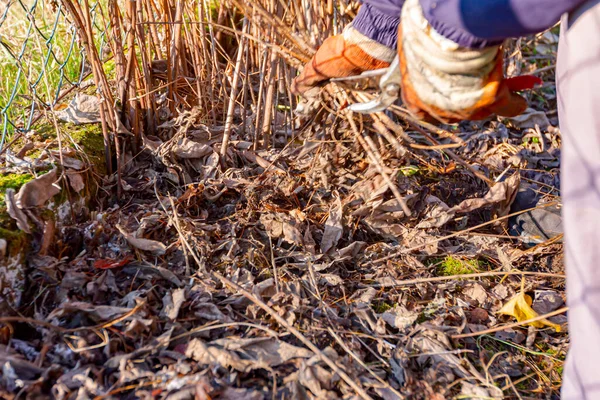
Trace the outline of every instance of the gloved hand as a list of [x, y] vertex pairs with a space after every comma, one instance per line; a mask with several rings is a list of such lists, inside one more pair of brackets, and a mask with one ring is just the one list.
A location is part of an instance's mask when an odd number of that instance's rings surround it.
[[293, 94], [301, 96], [304, 100], [299, 103], [296, 112], [302, 114], [310, 113], [315, 107], [314, 102], [318, 101], [320, 91], [319, 87], [332, 78], [337, 78], [353, 76], [369, 70], [374, 70], [388, 67], [397, 52], [371, 39], [357, 31], [353, 26], [349, 25], [342, 34], [326, 39], [315, 55], [305, 66], [301, 74], [294, 79], [291, 88]]
[[419, 0], [407, 0], [403, 8], [398, 36], [399, 42], [398, 49], [402, 75], [402, 96], [405, 106], [420, 119], [435, 119], [442, 122], [450, 123], [465, 120], [478, 120], [485, 119], [494, 114], [507, 117], [517, 116], [527, 109], [526, 100], [515, 92], [531, 88], [542, 82], [539, 78], [531, 76], [521, 76], [505, 80], [503, 72], [503, 54], [500, 46], [493, 46], [481, 49], [472, 49], [464, 48], [436, 32], [428, 23], [423, 14]]

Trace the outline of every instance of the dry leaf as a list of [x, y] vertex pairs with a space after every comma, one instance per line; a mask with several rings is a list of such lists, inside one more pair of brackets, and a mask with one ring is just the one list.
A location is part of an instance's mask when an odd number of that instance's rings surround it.
[[492, 205], [494, 209], [495, 216], [500, 217], [507, 215], [514, 200], [517, 194], [520, 183], [520, 175], [517, 173], [502, 182], [495, 184], [483, 198], [476, 198], [466, 199], [456, 206], [451, 208], [435, 196], [428, 196], [426, 202], [433, 205], [424, 218], [416, 227], [422, 229], [429, 228], [438, 228], [443, 226], [455, 217], [459, 213], [464, 214], [469, 213], [484, 207]]
[[57, 161], [61, 161], [61, 165], [66, 168], [68, 168], [76, 170], [82, 170], [85, 166], [85, 165], [81, 160], [67, 156], [63, 154], [62, 159], [59, 152], [57, 152], [54, 155]]
[[158, 241], [146, 239], [137, 238], [131, 234], [127, 233], [119, 224], [116, 227], [131, 245], [136, 248], [141, 250], [148, 251], [156, 255], [164, 255], [166, 252], [166, 246]]
[[177, 157], [184, 159], [197, 159], [213, 153], [213, 148], [205, 144], [198, 143], [184, 137], [178, 141], [178, 143], [173, 146], [172, 151]]
[[166, 316], [169, 320], [173, 321], [177, 319], [180, 310], [186, 298], [185, 293], [185, 289], [180, 288], [167, 293], [162, 300], [163, 304], [163, 308], [161, 312], [161, 316]]
[[302, 235], [296, 226], [296, 222], [292, 220], [286, 215], [282, 213], [275, 214], [262, 214], [260, 217], [260, 221], [265, 228], [269, 236], [274, 239], [282, 237], [287, 242], [299, 246], [303, 246], [303, 239]]
[[513, 118], [509, 118], [510, 122], [517, 128], [524, 129], [535, 128], [536, 124], [542, 131], [550, 126], [550, 123], [545, 113], [541, 111], [537, 111], [529, 107], [524, 113], [518, 116]]
[[391, 326], [394, 328], [402, 330], [406, 329], [412, 326], [417, 320], [420, 314], [419, 312], [407, 310], [405, 306], [396, 305], [395, 307], [381, 314], [381, 318]]
[[123, 316], [129, 313], [132, 310], [129, 308], [104, 305], [93, 305], [88, 303], [72, 301], [74, 302], [65, 302], [60, 307], [53, 310], [47, 318], [50, 321], [54, 319], [61, 320], [72, 320], [74, 315], [81, 313], [85, 315], [96, 323], [115, 319]]
[[56, 113], [58, 118], [63, 121], [72, 123], [76, 125], [102, 122], [101, 121], [100, 112], [100, 100], [98, 97], [84, 94], [78, 94], [70, 103], [67, 108]]
[[74, 190], [78, 193], [82, 191], [85, 187], [84, 178], [83, 180], [83, 175], [71, 170], [69, 170], [66, 172], [69, 183], [73, 189]]
[[330, 210], [328, 221], [326, 221], [325, 228], [322, 239], [321, 246], [322, 253], [326, 253], [330, 250], [336, 247], [338, 242], [342, 236], [343, 230], [342, 220], [343, 212], [343, 208], [341, 202], [338, 197], [336, 206]]
[[288, 174], [285, 171], [271, 162], [250, 151], [243, 150], [241, 153], [247, 160], [258, 165], [266, 170], [270, 170], [278, 174], [284, 176]]
[[483, 207], [490, 205], [498, 205], [498, 215], [501, 216], [505, 215], [516, 195], [520, 182], [520, 174], [514, 174], [514, 175], [502, 182], [496, 183], [483, 198], [475, 199], [468, 199], [462, 202], [457, 206], [452, 208], [452, 211], [459, 213], [468, 213]]
[[[531, 297], [521, 291], [520, 293], [503, 306], [501, 310], [498, 311], [498, 313], [516, 318], [518, 322], [521, 322], [535, 318], [539, 316], [535, 310], [531, 307], [532, 301]], [[554, 328], [558, 332], [562, 331], [560, 325], [551, 322], [545, 319], [528, 324], [538, 328], [542, 328], [546, 326]]]
[[541, 315], [546, 314], [557, 310], [564, 305], [564, 301], [562, 297], [558, 292], [549, 290], [541, 290], [535, 292], [535, 300], [533, 301], [532, 308]]
[[198, 339], [194, 339], [186, 346], [185, 355], [204, 365], [212, 366], [217, 365], [226, 368], [230, 367], [238, 371], [245, 372], [262, 368], [269, 368], [280, 365], [296, 358], [309, 358], [314, 354], [306, 349], [290, 345], [285, 342], [276, 339], [266, 338], [248, 339], [235, 338], [231, 339], [221, 339], [208, 343]]
[[7, 189], [6, 191], [5, 198], [8, 214], [15, 220], [19, 229], [26, 233], [31, 233], [29, 225], [28, 219], [25, 213], [17, 206], [15, 198], [15, 193], [14, 189]]
[[57, 171], [56, 168], [40, 176], [22, 186], [15, 198], [17, 206], [22, 209], [42, 206], [50, 199], [61, 191], [61, 187], [56, 184], [57, 178]]
[[307, 349], [291, 345], [284, 341], [273, 338], [252, 338], [248, 339], [238, 338], [228, 338], [224, 339], [218, 339], [209, 344], [221, 347], [225, 350], [236, 352], [245, 358], [253, 360], [257, 367], [266, 366], [271, 367], [281, 365], [295, 359], [306, 359], [311, 357], [315, 354]]

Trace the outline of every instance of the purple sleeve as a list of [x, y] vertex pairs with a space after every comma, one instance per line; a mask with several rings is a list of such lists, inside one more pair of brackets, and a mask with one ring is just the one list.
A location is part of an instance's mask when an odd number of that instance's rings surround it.
[[389, 0], [364, 0], [364, 5], [360, 8], [358, 13], [353, 22], [353, 27], [362, 34], [388, 47], [393, 49], [397, 48], [397, 35], [402, 5], [404, 0], [395, 1]]
[[363, 4], [367, 5], [381, 13], [396, 17], [399, 17], [405, 0], [360, 0]]
[[543, 31], [558, 22], [562, 14], [573, 10], [587, 0], [420, 0], [426, 18], [437, 32], [465, 47], [478, 48], [500, 43], [505, 38], [522, 36]]

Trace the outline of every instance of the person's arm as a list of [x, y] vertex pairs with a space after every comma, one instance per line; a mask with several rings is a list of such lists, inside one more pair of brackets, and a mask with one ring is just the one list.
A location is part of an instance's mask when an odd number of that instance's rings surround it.
[[357, 31], [375, 41], [389, 48], [393, 49], [397, 49], [397, 33], [403, 4], [405, 0], [363, 0], [363, 4], [352, 24]]
[[346, 27], [343, 33], [326, 39], [315, 55], [305, 66], [302, 72], [294, 81], [292, 85], [292, 93], [308, 98], [314, 97], [317, 93], [316, 88], [332, 78], [348, 77], [369, 70], [387, 67], [396, 54], [397, 44], [397, 33], [400, 20], [401, 8], [405, 0], [365, 0], [352, 24]]
[[587, 0], [420, 0], [424, 15], [431, 26], [440, 34], [464, 47], [475, 48], [481, 48], [501, 43], [505, 38], [519, 37], [544, 31], [558, 22], [562, 14], [573, 10]]
[[401, 17], [399, 53], [402, 73], [402, 95], [405, 105], [412, 113], [421, 118], [432, 117], [440, 121], [448, 122], [485, 119], [494, 114], [511, 118], [525, 111], [528, 102], [517, 93], [541, 83], [540, 79], [533, 76], [523, 76], [505, 79], [503, 72], [503, 53], [501, 46], [504, 39], [540, 32], [553, 26], [564, 13], [575, 9], [587, 0], [406, 0]]

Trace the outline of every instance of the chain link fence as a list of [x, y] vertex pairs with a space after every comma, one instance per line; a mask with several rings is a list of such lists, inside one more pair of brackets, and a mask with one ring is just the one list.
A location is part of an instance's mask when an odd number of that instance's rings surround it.
[[[79, 41], [75, 27], [69, 19], [60, 2], [49, 0], [0, 0], [0, 154], [17, 135], [27, 132], [45, 116], [45, 111], [60, 107], [59, 103], [72, 91], [77, 88], [89, 77], [90, 71], [85, 52]], [[95, 32], [96, 44], [99, 50], [104, 48], [109, 21], [104, 15], [102, 0], [88, 4]], [[100, 56], [104, 58], [105, 52], [99, 51]]]

